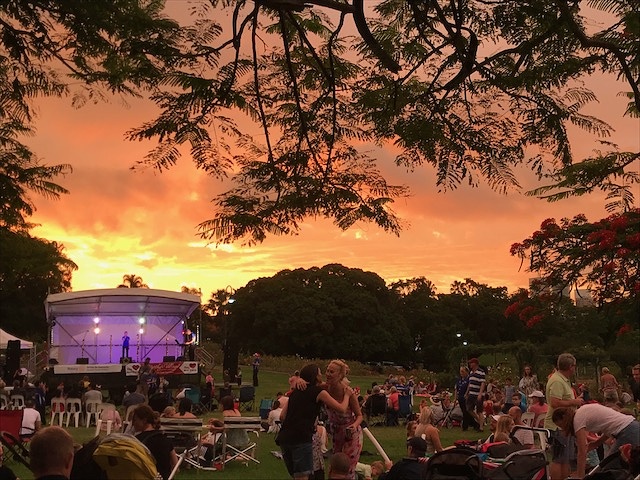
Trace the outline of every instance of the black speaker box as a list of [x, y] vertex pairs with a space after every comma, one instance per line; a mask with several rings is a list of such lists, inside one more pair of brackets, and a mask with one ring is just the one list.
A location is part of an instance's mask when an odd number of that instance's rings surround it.
[[9, 340], [7, 343], [6, 357], [5, 370], [5, 379], [7, 384], [10, 385], [12, 384], [14, 374], [20, 367], [20, 352], [21, 354], [20, 345], [20, 340]]
[[185, 357], [183, 356], [178, 356], [176, 359], [176, 361], [185, 361]]
[[76, 358], [76, 364], [87, 364], [89, 363], [89, 359], [87, 358]]
[[123, 364], [127, 364], [132, 362], [130, 361], [132, 361], [130, 357], [121, 357], [120, 359], [120, 363]]
[[176, 357], [174, 356], [164, 356], [163, 358], [163, 362], [174, 362], [176, 361]]

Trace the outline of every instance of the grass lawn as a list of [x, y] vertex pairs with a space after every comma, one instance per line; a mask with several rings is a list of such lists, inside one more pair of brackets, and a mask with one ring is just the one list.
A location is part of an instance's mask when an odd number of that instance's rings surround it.
[[[246, 466], [240, 462], [227, 464], [224, 471], [202, 471], [195, 469], [184, 469], [175, 477], [179, 480], [207, 478], [245, 480], [257, 479], [285, 479], [289, 478], [282, 461], [272, 455], [270, 451], [279, 451], [272, 434], [261, 433], [258, 442], [257, 457], [261, 463]], [[397, 461], [406, 454], [405, 442], [406, 438], [405, 427], [401, 425], [397, 427], [372, 427], [371, 431], [393, 461]], [[256, 401], [252, 412], [242, 412], [247, 416], [257, 416], [261, 398], [274, 398], [277, 391], [285, 391], [288, 387], [287, 374], [260, 370], [260, 385], [256, 390]], [[465, 438], [476, 440], [480, 434], [473, 432], [463, 432], [458, 428], [440, 430], [442, 446], [451, 446], [456, 439]], [[381, 459], [373, 445], [365, 436], [361, 461], [366, 464]], [[83, 443], [92, 438], [96, 428], [68, 428], [69, 431], [78, 443]], [[372, 380], [382, 383], [383, 377], [350, 377], [352, 386], [359, 386], [363, 392], [371, 386]], [[13, 461], [6, 462], [21, 480], [33, 480], [32, 472]], [[205, 419], [212, 417], [220, 417], [220, 411], [205, 415]], [[217, 378], [221, 378], [221, 373], [218, 369], [214, 374]], [[250, 373], [250, 367], [244, 366], [243, 371]], [[304, 365], [292, 365], [293, 370]], [[415, 404], [419, 404], [420, 400], [417, 396]], [[248, 374], [246, 380], [251, 379]]]

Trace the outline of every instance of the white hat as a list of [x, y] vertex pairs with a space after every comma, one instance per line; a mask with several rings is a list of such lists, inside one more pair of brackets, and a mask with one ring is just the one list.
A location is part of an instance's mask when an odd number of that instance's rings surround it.
[[503, 415], [491, 415], [491, 417], [493, 420], [497, 422], [502, 416], [505, 416]]
[[545, 396], [544, 393], [539, 390], [534, 390], [529, 396], [529, 397], [533, 397], [542, 398]]

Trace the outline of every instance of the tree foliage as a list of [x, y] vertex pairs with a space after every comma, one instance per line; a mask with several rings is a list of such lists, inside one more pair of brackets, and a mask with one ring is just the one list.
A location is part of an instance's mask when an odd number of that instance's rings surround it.
[[[605, 186], [612, 205], [627, 205], [638, 177], [629, 173], [638, 152], [618, 152], [613, 144], [586, 163], [573, 157], [566, 128], [572, 124], [604, 139], [612, 133], [610, 127], [582, 109], [596, 98], [581, 82], [594, 73], [612, 75], [625, 84], [630, 101], [626, 114], [638, 114], [640, 104], [638, 43], [640, 32], [637, 10], [627, 0], [589, 1], [544, 0], [450, 1], [381, 0], [370, 5], [360, 0], [261, 0], [202, 0], [191, 3], [191, 20], [182, 26], [168, 18], [162, 0], [122, 0], [115, 2], [10, 1], [4, 5], [1, 20], [5, 88], [26, 104], [32, 94], [66, 94], [69, 80], [83, 83], [75, 104], [101, 97], [100, 86], [110, 91], [138, 94], [147, 89], [160, 110], [158, 117], [127, 133], [130, 139], [158, 139], [158, 144], [140, 164], [164, 170], [175, 164], [184, 145], [198, 167], [218, 178], [230, 178], [232, 187], [214, 199], [214, 217], [201, 223], [201, 235], [215, 241], [261, 242], [270, 234], [297, 233], [301, 221], [310, 215], [331, 218], [342, 229], [361, 221], [369, 221], [398, 234], [404, 225], [392, 209], [394, 199], [409, 194], [405, 186], [388, 184], [378, 159], [367, 153], [370, 144], [393, 144], [400, 150], [395, 163], [411, 170], [425, 163], [436, 168], [438, 188], [453, 189], [464, 181], [476, 186], [482, 180], [501, 192], [520, 188], [515, 169], [524, 164], [541, 176], [549, 175], [552, 183], [536, 194], [559, 198]], [[250, 137], [232, 112], [239, 112], [259, 125], [262, 134]], [[349, 27], [352, 19], [358, 34]]]
[[47, 294], [69, 291], [71, 287], [71, 274], [78, 266], [65, 255], [63, 245], [31, 236], [24, 232], [15, 232], [3, 227], [0, 230], [0, 316], [3, 328], [18, 336], [22, 335], [32, 339], [44, 339], [47, 330], [45, 312], [43, 304]]
[[615, 214], [591, 224], [583, 214], [570, 219], [564, 218], [558, 224], [553, 218], [543, 221], [539, 230], [523, 241], [512, 245], [510, 254], [519, 256], [522, 260], [530, 259], [528, 270], [540, 274], [539, 284], [536, 289], [559, 293], [566, 289], [588, 288], [599, 306], [618, 299], [633, 298], [636, 302], [640, 296], [640, 209], [634, 209], [623, 213]]
[[123, 283], [118, 285], [117, 288], [150, 288], [144, 281], [141, 277], [135, 274], [124, 274], [123, 277]]
[[321, 268], [286, 270], [280, 272], [273, 277], [254, 280], [236, 291], [236, 300], [229, 308], [229, 335], [245, 350], [309, 357], [329, 358], [338, 357], [363, 360], [395, 358], [410, 353], [410, 342], [407, 328], [402, 318], [395, 310], [395, 299], [381, 278], [374, 273], [345, 267], [341, 265], [327, 265]]

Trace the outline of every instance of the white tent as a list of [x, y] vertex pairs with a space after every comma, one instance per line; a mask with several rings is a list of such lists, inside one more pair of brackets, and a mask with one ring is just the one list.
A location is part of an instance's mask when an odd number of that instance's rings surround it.
[[33, 343], [29, 341], [22, 339], [8, 333], [1, 329], [0, 330], [0, 350], [4, 350], [7, 349], [8, 341], [13, 340], [20, 340], [21, 350], [28, 350], [33, 348]]

